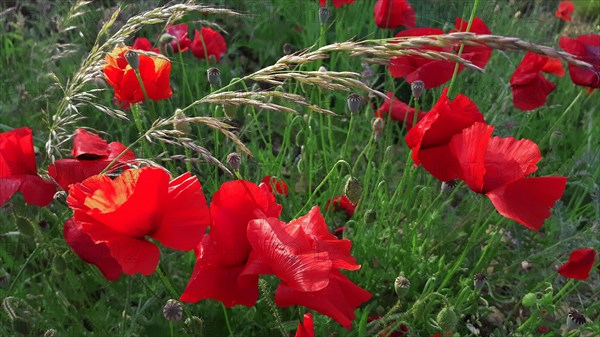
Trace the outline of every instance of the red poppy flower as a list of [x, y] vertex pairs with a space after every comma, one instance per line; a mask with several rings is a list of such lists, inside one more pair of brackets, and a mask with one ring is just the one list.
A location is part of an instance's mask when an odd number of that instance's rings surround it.
[[538, 328], [538, 332], [541, 333], [545, 333], [549, 332], [549, 328], [545, 326], [541, 326]]
[[570, 15], [574, 12], [575, 9], [574, 5], [572, 1], [561, 1], [555, 14], [556, 17], [565, 21], [572, 21], [572, 19]]
[[152, 44], [147, 38], [141, 37], [137, 37], [134, 41], [132, 48], [133, 49], [145, 51], [150, 51], [156, 53], [160, 53], [160, 52], [159, 48], [152, 48]]
[[299, 290], [288, 285], [284, 282], [280, 283], [275, 294], [275, 303], [280, 307], [286, 307], [294, 305], [300, 305], [323, 314], [333, 319], [349, 330], [355, 317], [354, 312], [358, 306], [367, 301], [372, 297], [370, 293], [355, 284], [337, 270], [333, 269], [330, 274], [329, 281], [326, 287], [320, 290], [312, 292], [307, 292]]
[[407, 28], [411, 28], [416, 26], [416, 15], [414, 10], [408, 1], [404, 0], [377, 0], [374, 6], [374, 17], [377, 26], [381, 28], [393, 29], [399, 26], [403, 26]]
[[266, 176], [262, 179], [261, 183], [265, 185], [271, 193], [272, 191], [273, 193], [273, 187], [277, 193], [286, 196], [288, 195], [288, 188], [287, 184], [283, 180], [275, 178], [271, 176]]
[[[475, 65], [481, 68], [485, 68], [492, 54], [493, 48], [483, 45], [479, 46], [465, 45], [462, 52], [461, 57], [472, 62]], [[491, 32], [483, 20], [478, 17], [475, 17], [469, 30], [469, 32], [477, 34], [491, 34]], [[460, 18], [455, 18], [455, 28], [450, 32], [467, 32], [468, 21]], [[455, 51], [458, 53], [459, 47], [455, 45]], [[460, 72], [462, 70], [462, 66], [459, 69]]]
[[188, 173], [170, 181], [170, 175], [164, 170], [154, 167], [147, 167], [141, 169], [127, 170], [114, 180], [104, 175], [96, 175], [70, 187], [67, 203], [74, 211], [73, 219], [80, 231], [87, 235], [96, 244], [105, 244], [111, 255], [120, 266], [125, 274], [131, 275], [137, 273], [148, 275], [153, 273], [159, 261], [160, 252], [157, 246], [145, 239], [146, 235], [170, 248], [181, 250], [191, 250], [197, 246], [210, 222], [210, 214], [199, 181]]
[[[412, 83], [417, 80], [423, 81], [426, 89], [434, 88], [448, 82], [451, 78], [455, 67], [455, 63], [450, 61], [428, 59], [423, 57], [411, 55], [412, 56], [402, 56], [390, 59], [389, 70], [391, 75], [396, 78], [404, 78], [408, 83]], [[406, 37], [436, 35], [443, 35], [444, 33], [441, 29], [433, 28], [415, 28], [402, 31], [395, 35], [395, 37]], [[444, 47], [427, 46], [418, 48], [418, 50], [426, 51], [447, 52], [452, 52], [452, 46]]]
[[[338, 8], [345, 4], [351, 4], [355, 2], [355, 0], [332, 0], [332, 2], [335, 8]], [[327, 1], [327, 0], [319, 0], [320, 6], [325, 6]]]
[[169, 43], [175, 53], [183, 52], [187, 50], [190, 46], [192, 42], [188, 36], [188, 25], [184, 23], [176, 25], [169, 25], [166, 29], [166, 33], [167, 33], [175, 38], [171, 41]]
[[567, 179], [566, 177], [547, 177], [525, 178], [537, 170], [536, 163], [542, 158], [538, 147], [535, 143], [527, 139], [518, 140], [514, 138], [490, 137], [494, 127], [481, 123], [476, 123], [465, 129], [460, 134], [453, 136], [449, 146], [460, 167], [459, 176], [473, 191], [487, 195], [498, 212], [504, 216], [520, 223], [529, 228], [537, 231], [543, 224], [544, 220], [550, 216], [550, 209], [563, 194]]
[[46, 206], [52, 201], [56, 188], [53, 182], [38, 177], [31, 129], [27, 127], [23, 127], [6, 132], [0, 134], [0, 206], [4, 205], [18, 190], [23, 196], [26, 203], [40, 206]]
[[82, 231], [81, 224], [70, 218], [64, 225], [63, 231], [66, 242], [76, 253], [83, 260], [96, 266], [108, 280], [113, 281], [118, 279], [123, 272], [120, 264], [113, 257], [106, 243], [94, 243], [88, 234]]
[[416, 165], [422, 164], [425, 169], [438, 179], [442, 181], [448, 181], [458, 178], [459, 165], [449, 149], [448, 145], [454, 135], [459, 134], [466, 128], [477, 122], [485, 123], [482, 115], [475, 104], [466, 96], [460, 94], [452, 101], [446, 96], [449, 89], [445, 88], [439, 100], [434, 106], [408, 133], [405, 141], [412, 151], [412, 158]]
[[[118, 142], [113, 142], [109, 144], [94, 133], [89, 133], [84, 129], [78, 128], [75, 132], [71, 154], [75, 158], [69, 159], [59, 159], [49, 166], [48, 173], [64, 190], [68, 190], [69, 186], [74, 183], [80, 182], [103, 171], [109, 163], [110, 163], [126, 149], [124, 145]], [[135, 160], [135, 156], [131, 150], [129, 150], [117, 160], [116, 164], [124, 164], [129, 161]], [[119, 165], [114, 166], [116, 169]]]
[[272, 217], [277, 218], [281, 211], [281, 205], [277, 204], [273, 195], [251, 182], [240, 180], [224, 183], [214, 195], [210, 207], [212, 221], [209, 234], [205, 235], [196, 252], [197, 258], [193, 273], [180, 299], [186, 302], [194, 302], [211, 298], [222, 302], [225, 306], [230, 307], [237, 305], [253, 306], [258, 298], [258, 275], [250, 275], [243, 278], [239, 277], [245, 267], [250, 253], [251, 247], [247, 237], [247, 227], [251, 220]]
[[548, 94], [556, 88], [556, 85], [546, 79], [540, 72], [551, 72], [560, 76], [564, 75], [564, 70], [559, 60], [528, 52], [523, 59], [513, 74], [510, 80], [513, 97], [513, 102], [516, 107], [522, 110], [532, 110], [545, 104]]
[[223, 36], [218, 32], [210, 28], [206, 27], [202, 27], [200, 33], [195, 29], [195, 36], [191, 46], [192, 53], [199, 58], [207, 58], [213, 54], [218, 62], [225, 54], [227, 50], [226, 42]]
[[[392, 92], [387, 92], [388, 99], [384, 101], [380, 108], [376, 111], [375, 116], [381, 118], [385, 118], [383, 114], [391, 114], [391, 119], [405, 123], [407, 130], [409, 130], [412, 128], [415, 116], [415, 109], [410, 107], [405, 103], [396, 98]], [[420, 121], [424, 117], [426, 113], [422, 111], [419, 111], [416, 122]]]
[[[128, 63], [124, 56], [126, 52], [132, 49], [132, 47], [125, 46], [116, 48], [110, 53], [105, 58], [104, 72], [106, 80], [115, 89], [115, 97], [118, 101], [132, 103], [142, 102], [145, 99], [144, 94], [137, 77], [135, 71]], [[139, 66], [138, 70], [149, 99], [156, 101], [171, 97], [172, 93], [169, 76], [170, 76], [171, 64], [168, 60], [156, 57], [139, 54]]]
[[355, 211], [356, 207], [356, 205], [351, 202], [346, 196], [337, 196], [327, 201], [325, 209], [329, 210], [332, 203], [333, 203], [334, 209], [339, 210], [344, 210], [349, 218], [352, 217]]
[[590, 248], [584, 248], [573, 251], [570, 255], [569, 260], [558, 269], [558, 272], [566, 278], [582, 280], [586, 280], [589, 276], [591, 270], [595, 261], [596, 253], [594, 249]]
[[564, 36], [560, 39], [559, 44], [562, 49], [576, 56], [577, 59], [591, 64], [594, 68], [579, 66], [569, 63], [569, 74], [574, 84], [593, 88], [600, 88], [600, 35], [594, 34], [578, 36], [576, 39]]
[[312, 315], [311, 313], [308, 313], [304, 314], [304, 319], [303, 324], [299, 322], [297, 331], [295, 335], [295, 337], [314, 337], [314, 328]]

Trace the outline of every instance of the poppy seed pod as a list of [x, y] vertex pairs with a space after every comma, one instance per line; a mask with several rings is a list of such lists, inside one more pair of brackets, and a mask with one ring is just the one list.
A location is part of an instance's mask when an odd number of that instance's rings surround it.
[[345, 188], [344, 189], [344, 193], [348, 200], [352, 202], [353, 204], [357, 204], [359, 200], [362, 193], [362, 186], [358, 178], [352, 177], [350, 177], [346, 182]]
[[412, 95], [414, 96], [415, 100], [419, 100], [425, 89], [425, 85], [423, 81], [418, 80], [411, 83], [411, 87]]
[[291, 44], [287, 43], [284, 43], [283, 48], [283, 53], [284, 55], [288, 55], [292, 54], [292, 48]]
[[132, 50], [129, 50], [125, 52], [124, 56], [129, 65], [135, 70], [138, 70], [139, 66], [139, 57], [138, 53]]
[[320, 7], [318, 12], [320, 24], [326, 24], [330, 16], [330, 10], [326, 7]]
[[474, 288], [477, 290], [481, 290], [484, 286], [487, 279], [485, 275], [482, 273], [476, 273], [473, 278]]
[[570, 310], [567, 316], [566, 324], [568, 330], [574, 330], [580, 327], [584, 324], [586, 323], [586, 319], [578, 310], [574, 309]]
[[402, 298], [407, 294], [410, 287], [410, 281], [402, 275], [399, 275], [395, 280], [394, 285], [394, 289], [396, 293], [399, 298]]
[[379, 118], [375, 118], [372, 124], [372, 129], [375, 140], [378, 141], [382, 137], [384, 126], [384, 121], [383, 119], [378, 117]]
[[220, 83], [220, 78], [221, 74], [219, 69], [217, 68], [212, 67], [212, 68], [207, 69], [207, 79], [211, 86], [215, 86]]
[[438, 314], [436, 320], [438, 324], [444, 333], [453, 332], [455, 329], [458, 322], [458, 318], [455, 312], [449, 307], [444, 307]]
[[350, 94], [347, 98], [347, 102], [348, 108], [351, 114], [356, 114], [360, 109], [362, 105], [362, 98], [360, 95], [353, 93], [354, 94]]
[[232, 169], [232, 170], [238, 172], [241, 164], [241, 158], [240, 154], [236, 153], [237, 152], [233, 152], [228, 155], [226, 160]]
[[177, 109], [173, 123], [174, 128], [179, 131], [185, 133], [191, 133], [191, 129], [190, 124], [189, 122], [185, 120], [186, 116], [182, 111], [183, 110]]
[[178, 301], [173, 299], [169, 299], [164, 306], [162, 311], [164, 318], [170, 321], [175, 322], [179, 321], [182, 319], [183, 315], [183, 305], [182, 303]]
[[528, 293], [523, 296], [521, 303], [524, 305], [522, 306], [528, 307], [528, 308], [533, 306], [538, 302], [537, 295], [533, 293]]
[[160, 36], [159, 41], [160, 44], [164, 44], [169, 43], [175, 39], [175, 36], [172, 35], [168, 33], [165, 33]]

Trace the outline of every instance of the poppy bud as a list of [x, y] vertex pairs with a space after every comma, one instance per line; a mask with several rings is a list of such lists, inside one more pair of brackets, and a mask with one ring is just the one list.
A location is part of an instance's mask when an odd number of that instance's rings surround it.
[[562, 140], [563, 136], [562, 132], [558, 131], [553, 131], [550, 136], [549, 142], [551, 147], [551, 148], [555, 148], [559, 145]]
[[169, 299], [164, 306], [162, 311], [164, 318], [168, 320], [173, 322], [177, 322], [181, 320], [183, 316], [183, 305], [182, 303], [178, 301], [173, 299]]
[[395, 280], [394, 285], [394, 289], [396, 293], [399, 298], [403, 298], [408, 292], [410, 287], [410, 281], [402, 275], [399, 275]]
[[231, 152], [227, 157], [227, 161], [233, 171], [238, 172], [241, 164], [241, 155], [235, 152]]
[[174, 129], [175, 129], [184, 133], [191, 133], [191, 130], [190, 123], [186, 121], [185, 120], [186, 117], [182, 110], [178, 109], [177, 108], [176, 113], [173, 122]]
[[320, 24], [326, 24], [329, 18], [330, 14], [330, 10], [326, 7], [320, 7], [318, 12]]
[[371, 209], [370, 209], [366, 211], [363, 217], [363, 221], [367, 224], [369, 224], [375, 222], [377, 219], [377, 214], [375, 210]]
[[349, 95], [347, 99], [347, 103], [349, 110], [351, 114], [354, 114], [358, 112], [362, 105], [362, 99], [360, 95], [354, 93]]
[[213, 65], [217, 63], [217, 59], [215, 55], [211, 54], [210, 56], [209, 54], [209, 62], [212, 66]]
[[537, 304], [538, 301], [537, 296], [536, 294], [532, 293], [528, 293], [526, 294], [525, 294], [521, 302], [522, 302], [523, 306], [528, 307], [528, 308], [533, 306]]
[[476, 273], [473, 278], [474, 287], [476, 290], [480, 290], [484, 287], [486, 279], [487, 279], [485, 275], [482, 273]]
[[160, 44], [165, 44], [169, 43], [175, 39], [175, 36], [172, 35], [168, 33], [165, 33], [160, 36], [159, 41]]
[[300, 146], [305, 145], [306, 139], [305, 131], [301, 130], [296, 134], [295, 141], [296, 146]]
[[219, 69], [213, 67], [208, 69], [207, 70], [207, 79], [211, 86], [215, 86], [220, 83], [220, 78], [221, 74]]
[[411, 88], [412, 94], [415, 99], [415, 100], [419, 100], [425, 89], [425, 86], [423, 81], [418, 80], [411, 83]]
[[382, 118], [378, 117], [376, 118], [375, 118], [372, 124], [372, 129], [375, 140], [378, 141], [382, 137], [384, 126], [384, 121]]
[[62, 274], [65, 272], [66, 268], [66, 262], [64, 258], [60, 255], [56, 255], [58, 256], [55, 256], [52, 263], [52, 267], [54, 271], [58, 274]]
[[362, 186], [358, 178], [353, 177], [349, 177], [347, 181], [344, 189], [344, 193], [347, 198], [354, 204], [358, 203], [359, 200], [362, 193]]
[[458, 182], [458, 180], [449, 180], [451, 181], [443, 182], [442, 181], [441, 190], [442, 192], [448, 194], [457, 186]]
[[35, 230], [33, 225], [29, 219], [22, 217], [17, 217], [16, 220], [16, 226], [20, 233], [25, 236], [29, 237], [33, 237], [35, 233]]
[[578, 310], [574, 309], [573, 309], [571, 310], [570, 310], [567, 316], [566, 324], [567, 326], [567, 330], [574, 330], [586, 323], [586, 319]]
[[322, 66], [319, 68], [319, 72], [326, 72], [328, 71], [326, 67]]
[[203, 320], [196, 316], [191, 316], [193, 317], [187, 318], [184, 322], [190, 332], [190, 334], [194, 336], [201, 335], [202, 335], [203, 327]]
[[223, 105], [223, 111], [226, 117], [230, 119], [235, 119], [237, 116], [238, 109], [236, 106], [232, 105]]
[[438, 314], [436, 320], [438, 324], [444, 333], [453, 332], [455, 329], [458, 322], [458, 318], [455, 312], [449, 307], [444, 307]]
[[54, 329], [50, 329], [46, 331], [43, 335], [43, 337], [56, 337], [57, 335], [57, 331]]
[[26, 320], [20, 317], [16, 317], [11, 321], [13, 330], [23, 335], [28, 336], [29, 336], [31, 329], [30, 323]]
[[124, 56], [126, 60], [131, 67], [132, 68], [137, 71], [139, 67], [139, 56], [136, 51], [131, 50], [129, 50], [125, 52]]
[[292, 54], [292, 45], [288, 43], [284, 43], [283, 48], [283, 53], [284, 55], [288, 55]]

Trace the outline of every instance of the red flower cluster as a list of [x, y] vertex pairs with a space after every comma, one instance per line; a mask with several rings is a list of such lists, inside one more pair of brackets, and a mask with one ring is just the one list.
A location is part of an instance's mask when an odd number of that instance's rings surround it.
[[562, 195], [566, 184], [567, 177], [549, 177], [527, 178], [537, 170], [536, 163], [542, 158], [536, 143], [526, 139], [518, 140], [513, 138], [491, 137], [493, 126], [487, 125], [475, 104], [464, 95], [458, 95], [452, 102], [447, 96], [447, 88], [433, 109], [406, 135], [406, 142], [413, 152], [412, 156], [416, 165], [422, 163], [425, 169], [441, 181], [447, 181], [458, 178], [464, 181], [475, 192], [487, 195], [498, 212], [504, 216], [514, 220], [533, 230], [538, 230], [550, 214], [549, 210]]
[[591, 270], [595, 261], [596, 253], [593, 248], [583, 248], [573, 251], [570, 255], [569, 260], [558, 269], [558, 272], [566, 278], [582, 280], [586, 280], [589, 276]]
[[[93, 133], [88, 132], [84, 129], [78, 128], [75, 132], [73, 140], [73, 148], [70, 154], [75, 158], [65, 159], [59, 159], [49, 166], [48, 173], [60, 186], [64, 191], [68, 190], [70, 185], [74, 183], [81, 182], [87, 178], [100, 173], [118, 156], [127, 149], [125, 146], [118, 142], [113, 142], [109, 144], [97, 135]], [[134, 153], [128, 149], [116, 162], [116, 164], [124, 164], [135, 159]]]
[[565, 21], [572, 21], [572, 19], [570, 15], [574, 12], [575, 9], [574, 5], [572, 1], [561, 1], [555, 14], [556, 17]]
[[564, 68], [559, 60], [529, 52], [527, 52], [523, 59], [513, 74], [510, 80], [514, 105], [521, 110], [533, 110], [545, 104], [547, 96], [556, 88], [556, 85], [546, 79], [540, 72], [552, 73], [560, 77], [564, 76]]
[[391, 119], [404, 123], [408, 131], [412, 128], [413, 124], [421, 120], [425, 116], [426, 112], [420, 111], [417, 115], [416, 121], [414, 120], [415, 116], [415, 108], [411, 108], [405, 103], [396, 98], [392, 92], [388, 92], [387, 95], [388, 99], [384, 101], [384, 102], [375, 113], [375, 117], [384, 118], [384, 114], [390, 114]]
[[580, 66], [569, 63], [568, 67], [571, 80], [577, 85], [588, 87], [594, 89], [600, 88], [600, 35], [594, 34], [582, 35], [576, 38], [572, 38], [564, 36], [560, 39], [559, 44], [561, 48], [575, 56], [579, 60], [586, 62], [593, 66], [591, 67]]
[[[443, 60], [435, 60], [412, 55], [393, 58], [390, 60], [389, 69], [391, 76], [398, 78], [404, 78], [409, 83], [419, 80], [423, 81], [426, 89], [437, 87], [449, 81], [452, 77], [455, 66], [454, 62]], [[471, 62], [481, 68], [485, 68], [491, 56], [492, 48], [482, 45], [480, 46], [464, 46], [461, 56], [462, 58]], [[419, 36], [438, 35], [443, 35], [442, 29], [432, 28], [414, 28], [399, 32], [395, 37], [400, 38]], [[490, 34], [490, 30], [482, 20], [476, 17], [468, 31], [478, 34]], [[445, 52], [450, 53], [458, 50], [459, 46], [438, 47], [432, 46], [418, 48], [418, 50], [425, 51]], [[467, 21], [456, 17], [456, 24], [453, 32], [462, 32], [466, 31], [467, 25]], [[464, 68], [461, 64], [457, 72], [461, 72]]]
[[209, 232], [205, 236], [196, 252], [198, 259], [191, 278], [181, 297], [181, 301], [192, 302], [210, 298], [219, 300], [227, 307], [238, 305], [254, 306], [258, 297], [258, 277], [262, 274], [275, 274], [281, 281], [275, 295], [275, 301], [278, 306], [302, 305], [331, 317], [349, 329], [357, 306], [372, 296], [341, 274], [340, 269], [355, 270], [360, 267], [350, 255], [351, 241], [340, 240], [327, 231], [327, 226], [317, 206], [307, 214], [287, 224], [278, 219], [281, 208], [265, 184], [257, 185], [247, 181], [239, 180], [223, 184], [213, 197], [210, 207], [212, 221]]
[[343, 196], [337, 196], [327, 201], [326, 206], [326, 210], [329, 210], [332, 203], [335, 210], [343, 210], [346, 214], [348, 218], [351, 218], [354, 214], [356, 207], [355, 203], [354, 205], [345, 195]]
[[54, 183], [51, 181], [43, 179], [37, 174], [37, 169], [33, 143], [32, 131], [27, 127], [23, 127], [6, 132], [0, 134], [0, 206], [4, 205], [17, 191], [23, 195], [25, 202], [38, 206], [47, 206], [52, 200], [56, 190]]
[[138, 273], [149, 275], [153, 273], [158, 265], [160, 254], [158, 247], [146, 239], [146, 235], [170, 248], [181, 250], [192, 250], [197, 246], [210, 222], [210, 216], [199, 180], [188, 173], [172, 180], [167, 172], [160, 168], [148, 167], [147, 168], [127, 170], [114, 180], [104, 175], [96, 175], [70, 187], [67, 203], [74, 211], [73, 218], [65, 223], [64, 232], [66, 241], [82, 259], [97, 266], [107, 279], [115, 280], [123, 273], [130, 275]]
[[[345, 4], [347, 5], [350, 4], [354, 3], [356, 0], [331, 0], [335, 8], [338, 8]], [[327, 0], [319, 0], [320, 7], [321, 6], [326, 6]]]
[[[172, 49], [174, 53], [185, 52], [190, 46], [192, 42], [188, 36], [188, 25], [184, 23], [185, 24], [174, 25], [170, 25], [166, 27], [166, 33], [172, 36], [174, 38], [168, 43]], [[163, 49], [166, 49], [166, 45], [163, 45]]]
[[393, 29], [402, 26], [408, 28], [412, 28], [416, 26], [416, 13], [408, 1], [404, 0], [377, 0], [374, 6], [374, 17], [377, 26], [381, 28]]

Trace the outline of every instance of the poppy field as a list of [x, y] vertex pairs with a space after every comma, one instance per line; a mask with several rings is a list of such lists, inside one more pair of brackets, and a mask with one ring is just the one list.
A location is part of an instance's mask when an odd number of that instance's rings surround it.
[[596, 0], [555, 1], [521, 0], [489, 1], [394, 0], [84, 1], [15, 0], [0, 3], [0, 293], [0, 336], [350, 336], [354, 337], [443, 336], [600, 336], [600, 95], [600, 6]]

